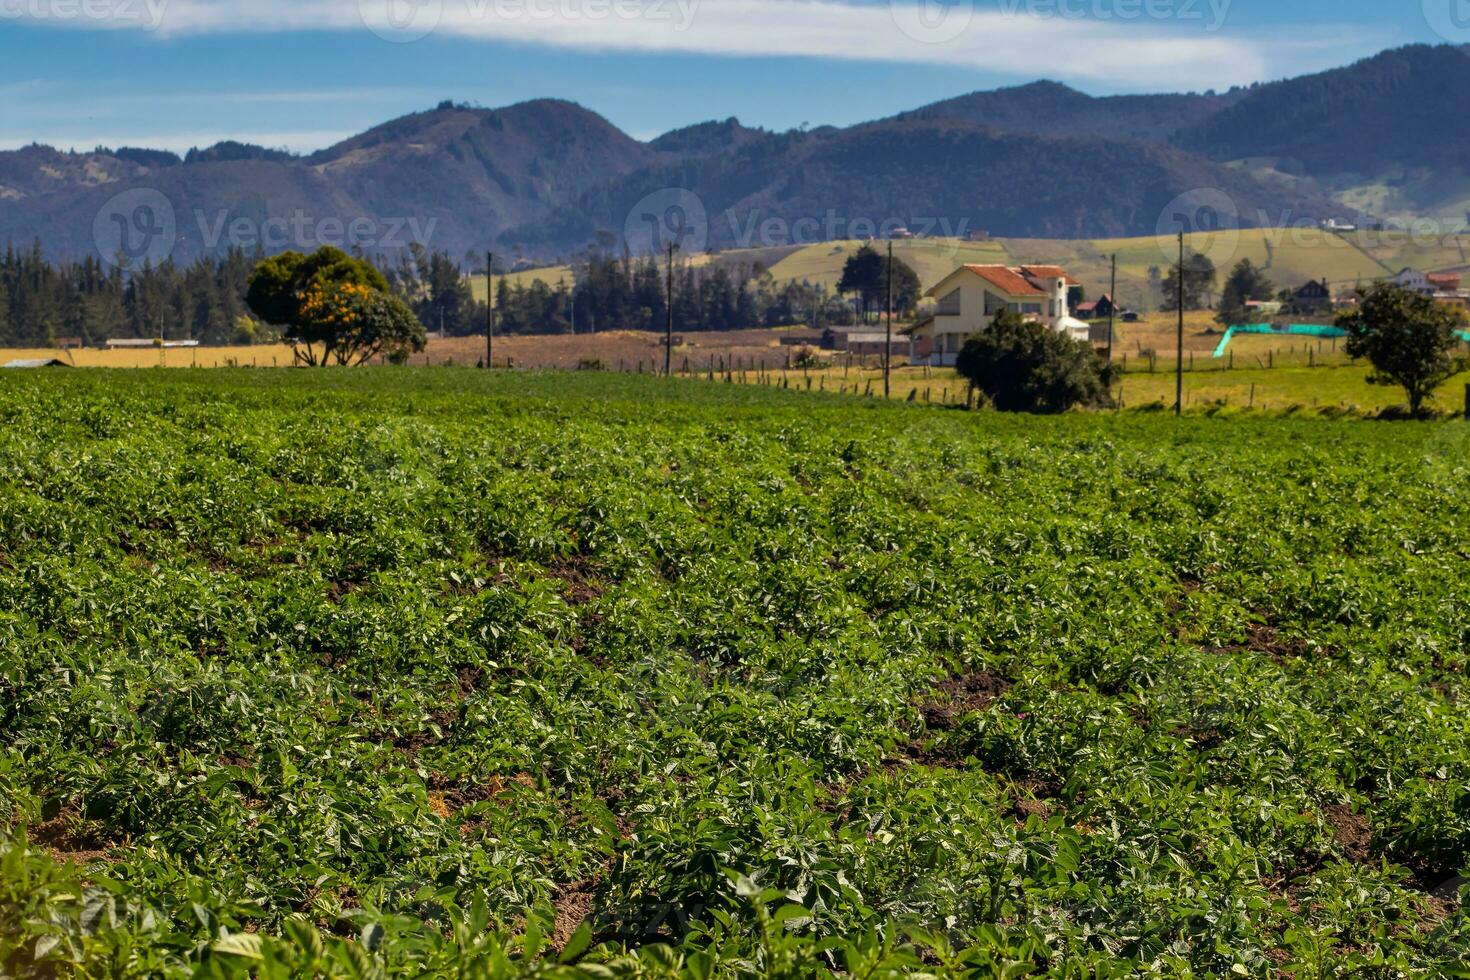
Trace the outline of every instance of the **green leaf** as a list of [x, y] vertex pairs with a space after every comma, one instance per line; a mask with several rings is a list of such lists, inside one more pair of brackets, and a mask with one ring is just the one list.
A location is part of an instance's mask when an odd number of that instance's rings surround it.
[[262, 947], [263, 943], [262, 937], [256, 934], [244, 933], [236, 933], [223, 935], [211, 943], [211, 950], [219, 954], [235, 956], [255, 960], [263, 959]]
[[557, 961], [564, 964], [573, 962], [589, 948], [593, 938], [593, 930], [590, 922], [583, 922], [568, 940]]
[[375, 922], [365, 925], [361, 931], [359, 940], [363, 947], [371, 952], [375, 952], [381, 944], [385, 933], [384, 927], [380, 923]]
[[39, 960], [43, 959], [59, 946], [63, 938], [60, 933], [42, 935], [36, 942], [34, 954], [34, 959]]

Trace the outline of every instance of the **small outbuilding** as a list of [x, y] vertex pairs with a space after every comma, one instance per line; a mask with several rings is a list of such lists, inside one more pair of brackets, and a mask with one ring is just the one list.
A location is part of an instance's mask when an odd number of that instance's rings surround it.
[[1077, 317], [1083, 320], [1105, 319], [1116, 314], [1117, 310], [1111, 295], [1105, 293], [1096, 300], [1077, 305], [1074, 312]]
[[58, 367], [66, 368], [71, 366], [66, 361], [56, 358], [38, 358], [34, 359], [15, 359], [3, 364], [3, 369], [28, 369]]

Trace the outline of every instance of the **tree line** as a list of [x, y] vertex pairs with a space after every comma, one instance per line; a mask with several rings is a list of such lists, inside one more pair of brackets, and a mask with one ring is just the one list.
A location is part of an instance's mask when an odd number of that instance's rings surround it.
[[[246, 299], [252, 273], [267, 257], [239, 249], [181, 264], [170, 261], [124, 269], [93, 257], [62, 262], [48, 261], [39, 240], [26, 249], [8, 245], [0, 259], [0, 345], [49, 347], [71, 339], [90, 347], [111, 338], [194, 339], [206, 344], [239, 344], [278, 339], [278, 331], [255, 316]], [[498, 268], [494, 279], [497, 331], [509, 334], [581, 333], [613, 329], [662, 329], [668, 320], [667, 268], [658, 259], [590, 252], [573, 261], [570, 276], [553, 283], [506, 278]], [[858, 314], [841, 295], [821, 284], [776, 281], [762, 265], [676, 260], [673, 283], [674, 328], [680, 331], [728, 330], [803, 324], [820, 328], [852, 324]], [[475, 299], [462, 267], [445, 253], [414, 246], [394, 260], [373, 263], [391, 291], [410, 308], [426, 330], [460, 337], [484, 332], [488, 312], [484, 302]], [[913, 296], [907, 276], [901, 275], [906, 303]]]
[[[539, 280], [528, 283], [499, 278], [496, 285], [497, 328], [507, 333], [585, 333], [615, 329], [661, 329], [668, 323], [669, 295], [668, 266], [656, 259], [593, 253], [573, 264], [573, 282], [562, 279], [553, 285]], [[674, 330], [682, 331], [719, 331], [804, 324], [819, 328], [853, 323], [855, 312], [841, 296], [821, 285], [803, 281], [778, 283], [761, 264], [675, 261], [672, 286]], [[483, 324], [474, 324], [465, 333], [477, 332]]]
[[90, 346], [112, 337], [190, 339], [211, 343], [250, 343], [261, 325], [249, 314], [244, 297], [257, 257], [236, 249], [218, 258], [202, 258], [188, 264], [145, 264], [128, 272], [92, 257], [57, 264], [46, 260], [40, 241], [26, 249], [7, 245], [0, 259], [0, 342], [10, 346], [52, 346], [70, 337]]

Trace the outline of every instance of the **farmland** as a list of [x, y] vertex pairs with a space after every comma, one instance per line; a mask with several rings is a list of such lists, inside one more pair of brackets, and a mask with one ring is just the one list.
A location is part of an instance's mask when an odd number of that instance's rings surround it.
[[[1327, 278], [1336, 292], [1395, 274], [1406, 267], [1427, 271], [1470, 269], [1470, 234], [1459, 235], [1400, 232], [1325, 233], [1314, 228], [1269, 228], [1187, 236], [1187, 246], [1213, 258], [1222, 279], [1232, 264], [1248, 258], [1280, 288], [1295, 288], [1312, 279]], [[1110, 289], [1110, 255], [1118, 255], [1118, 296], [1121, 303], [1147, 311], [1158, 302], [1149, 281], [1150, 268], [1166, 270], [1175, 259], [1176, 241], [1172, 236], [1085, 240], [998, 238], [976, 242], [950, 238], [920, 238], [893, 242], [895, 256], [913, 267], [927, 289], [961, 264], [1059, 263], [1084, 284], [1089, 295], [1094, 297]], [[864, 243], [850, 239], [776, 249], [738, 249], [721, 252], [715, 258], [723, 263], [762, 262], [777, 281], [805, 280], [835, 288], [847, 259]], [[518, 272], [506, 278], [524, 285], [538, 279], [553, 287], [573, 274], [567, 266]], [[477, 297], [484, 297], [482, 277], [473, 281]]]
[[[1405, 266], [1427, 271], [1464, 269], [1470, 262], [1470, 236], [1437, 236], [1363, 232], [1336, 236], [1313, 229], [1247, 229], [1233, 232], [1187, 235], [1186, 247], [1210, 256], [1219, 270], [1221, 282], [1231, 265], [1248, 258], [1281, 288], [1295, 288], [1309, 280], [1326, 278], [1337, 291], [1395, 274]], [[894, 243], [895, 255], [912, 265], [927, 288], [962, 263], [1059, 263], [1084, 284], [1091, 297], [1110, 290], [1110, 255], [1118, 256], [1118, 298], [1123, 304], [1147, 310], [1157, 302], [1148, 281], [1150, 268], [1166, 270], [1175, 259], [1176, 241], [1170, 236], [1085, 240], [1033, 239], [994, 239], [983, 242], [966, 242], [949, 239], [919, 239]], [[774, 265], [771, 273], [778, 279], [803, 279], [835, 285], [844, 261], [861, 243], [837, 242], [810, 246]]]
[[[658, 331], [603, 331], [592, 334], [515, 335], [495, 337], [495, 363], [499, 368], [507, 364], [532, 369], [574, 369], [587, 364], [598, 364], [610, 370], [637, 372], [640, 361], [651, 371], [654, 362], [663, 367], [665, 335]], [[0, 350], [0, 364], [16, 358], [59, 358], [76, 367], [94, 368], [289, 367], [295, 362], [289, 344], [263, 344], [250, 346], [100, 350], [18, 349]], [[764, 329], [679, 333], [678, 355], [703, 361], [709, 356], [754, 358], [763, 356], [773, 362], [781, 354], [780, 339], [788, 335], [818, 342], [821, 333], [797, 328], [785, 331]], [[484, 334], [464, 337], [431, 338], [424, 353], [412, 357], [413, 364], [472, 365], [483, 360], [487, 349]]]
[[[1221, 338], [1211, 312], [1187, 313], [1185, 339], [1185, 409], [1215, 413], [1226, 410], [1372, 415], [1402, 403], [1399, 389], [1369, 383], [1369, 367], [1350, 361], [1337, 343], [1284, 335], [1242, 335], [1232, 341], [1229, 357], [1211, 357]], [[854, 395], [882, 394], [881, 357], [850, 358], [840, 352], [819, 352], [816, 367], [785, 369], [796, 348], [781, 340], [803, 340], [814, 348], [821, 336], [815, 331], [794, 328], [678, 333], [672, 364], [676, 373], [692, 377]], [[664, 334], [651, 331], [605, 331], [593, 334], [499, 336], [495, 341], [495, 363], [521, 370], [595, 370], [633, 374], [661, 373], [664, 363]], [[20, 349], [0, 352], [0, 364], [14, 358], [61, 358], [81, 368], [284, 368], [293, 363], [291, 349], [283, 344], [254, 346], [107, 350]], [[1116, 324], [1115, 361], [1126, 377], [1118, 390], [1125, 408], [1151, 409], [1173, 401], [1176, 328], [1169, 314], [1157, 314], [1138, 324]], [[966, 384], [950, 369], [909, 367], [898, 355], [892, 381], [892, 398], [956, 404], [966, 400]], [[484, 337], [432, 338], [425, 353], [413, 356], [414, 365], [450, 367], [475, 365], [484, 359]], [[1432, 407], [1444, 414], [1461, 410], [1470, 374], [1462, 373], [1443, 384]]]
[[602, 374], [372, 368], [350, 371], [13, 372], [0, 383], [0, 973], [9, 976], [899, 976], [1439, 976], [1469, 969], [1470, 921], [1460, 899], [1470, 847], [1470, 731], [1465, 727], [1470, 430], [1462, 423], [1089, 415], [1029, 419], [703, 381]]

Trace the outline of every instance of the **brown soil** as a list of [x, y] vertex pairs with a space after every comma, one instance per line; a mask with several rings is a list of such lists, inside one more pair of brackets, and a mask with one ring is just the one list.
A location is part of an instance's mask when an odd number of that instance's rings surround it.
[[1259, 653], [1265, 654], [1278, 663], [1304, 656], [1307, 650], [1305, 641], [1299, 638], [1283, 639], [1274, 627], [1267, 625], [1255, 625], [1250, 628], [1247, 649]]
[[431, 719], [443, 734], [439, 736], [429, 729], [425, 729], [413, 734], [400, 736], [393, 740], [394, 747], [411, 758], [427, 747], [438, 744], [450, 738], [451, 727], [458, 721], [458, 713], [456, 709], [442, 708], [432, 714]]
[[596, 580], [597, 565], [585, 556], [575, 555], [556, 559], [547, 566], [547, 573], [563, 582], [566, 599], [571, 605], [583, 605], [600, 598], [606, 587]]
[[466, 697], [478, 691], [484, 682], [486, 674], [483, 668], [475, 665], [464, 665], [457, 670], [457, 679], [462, 696]]
[[580, 926], [593, 917], [596, 910], [595, 885], [590, 882], [561, 888], [554, 899], [555, 919], [552, 942], [555, 949], [560, 950], [564, 948]]
[[1017, 800], [1014, 807], [1017, 818], [1023, 821], [1034, 816], [1046, 821], [1052, 814], [1052, 807], [1045, 801], [1027, 798]]
[[1355, 813], [1347, 805], [1331, 805], [1323, 808], [1322, 815], [1333, 835], [1334, 839], [1350, 861], [1361, 864], [1371, 860], [1372, 833], [1370, 823], [1362, 816]]
[[982, 710], [1006, 693], [1012, 686], [1011, 682], [993, 671], [981, 671], [942, 681], [935, 689], [936, 696], [920, 704], [919, 708], [929, 729], [936, 731], [951, 731], [965, 714]]
[[338, 606], [346, 597], [362, 588], [362, 583], [354, 581], [342, 580], [334, 580], [328, 585], [326, 593], [328, 600]]
[[73, 805], [67, 807], [51, 819], [29, 828], [28, 837], [32, 843], [45, 849], [55, 860], [65, 863], [90, 864], [100, 861], [110, 861], [110, 852], [120, 843], [110, 838], [100, 823], [84, 819]]

